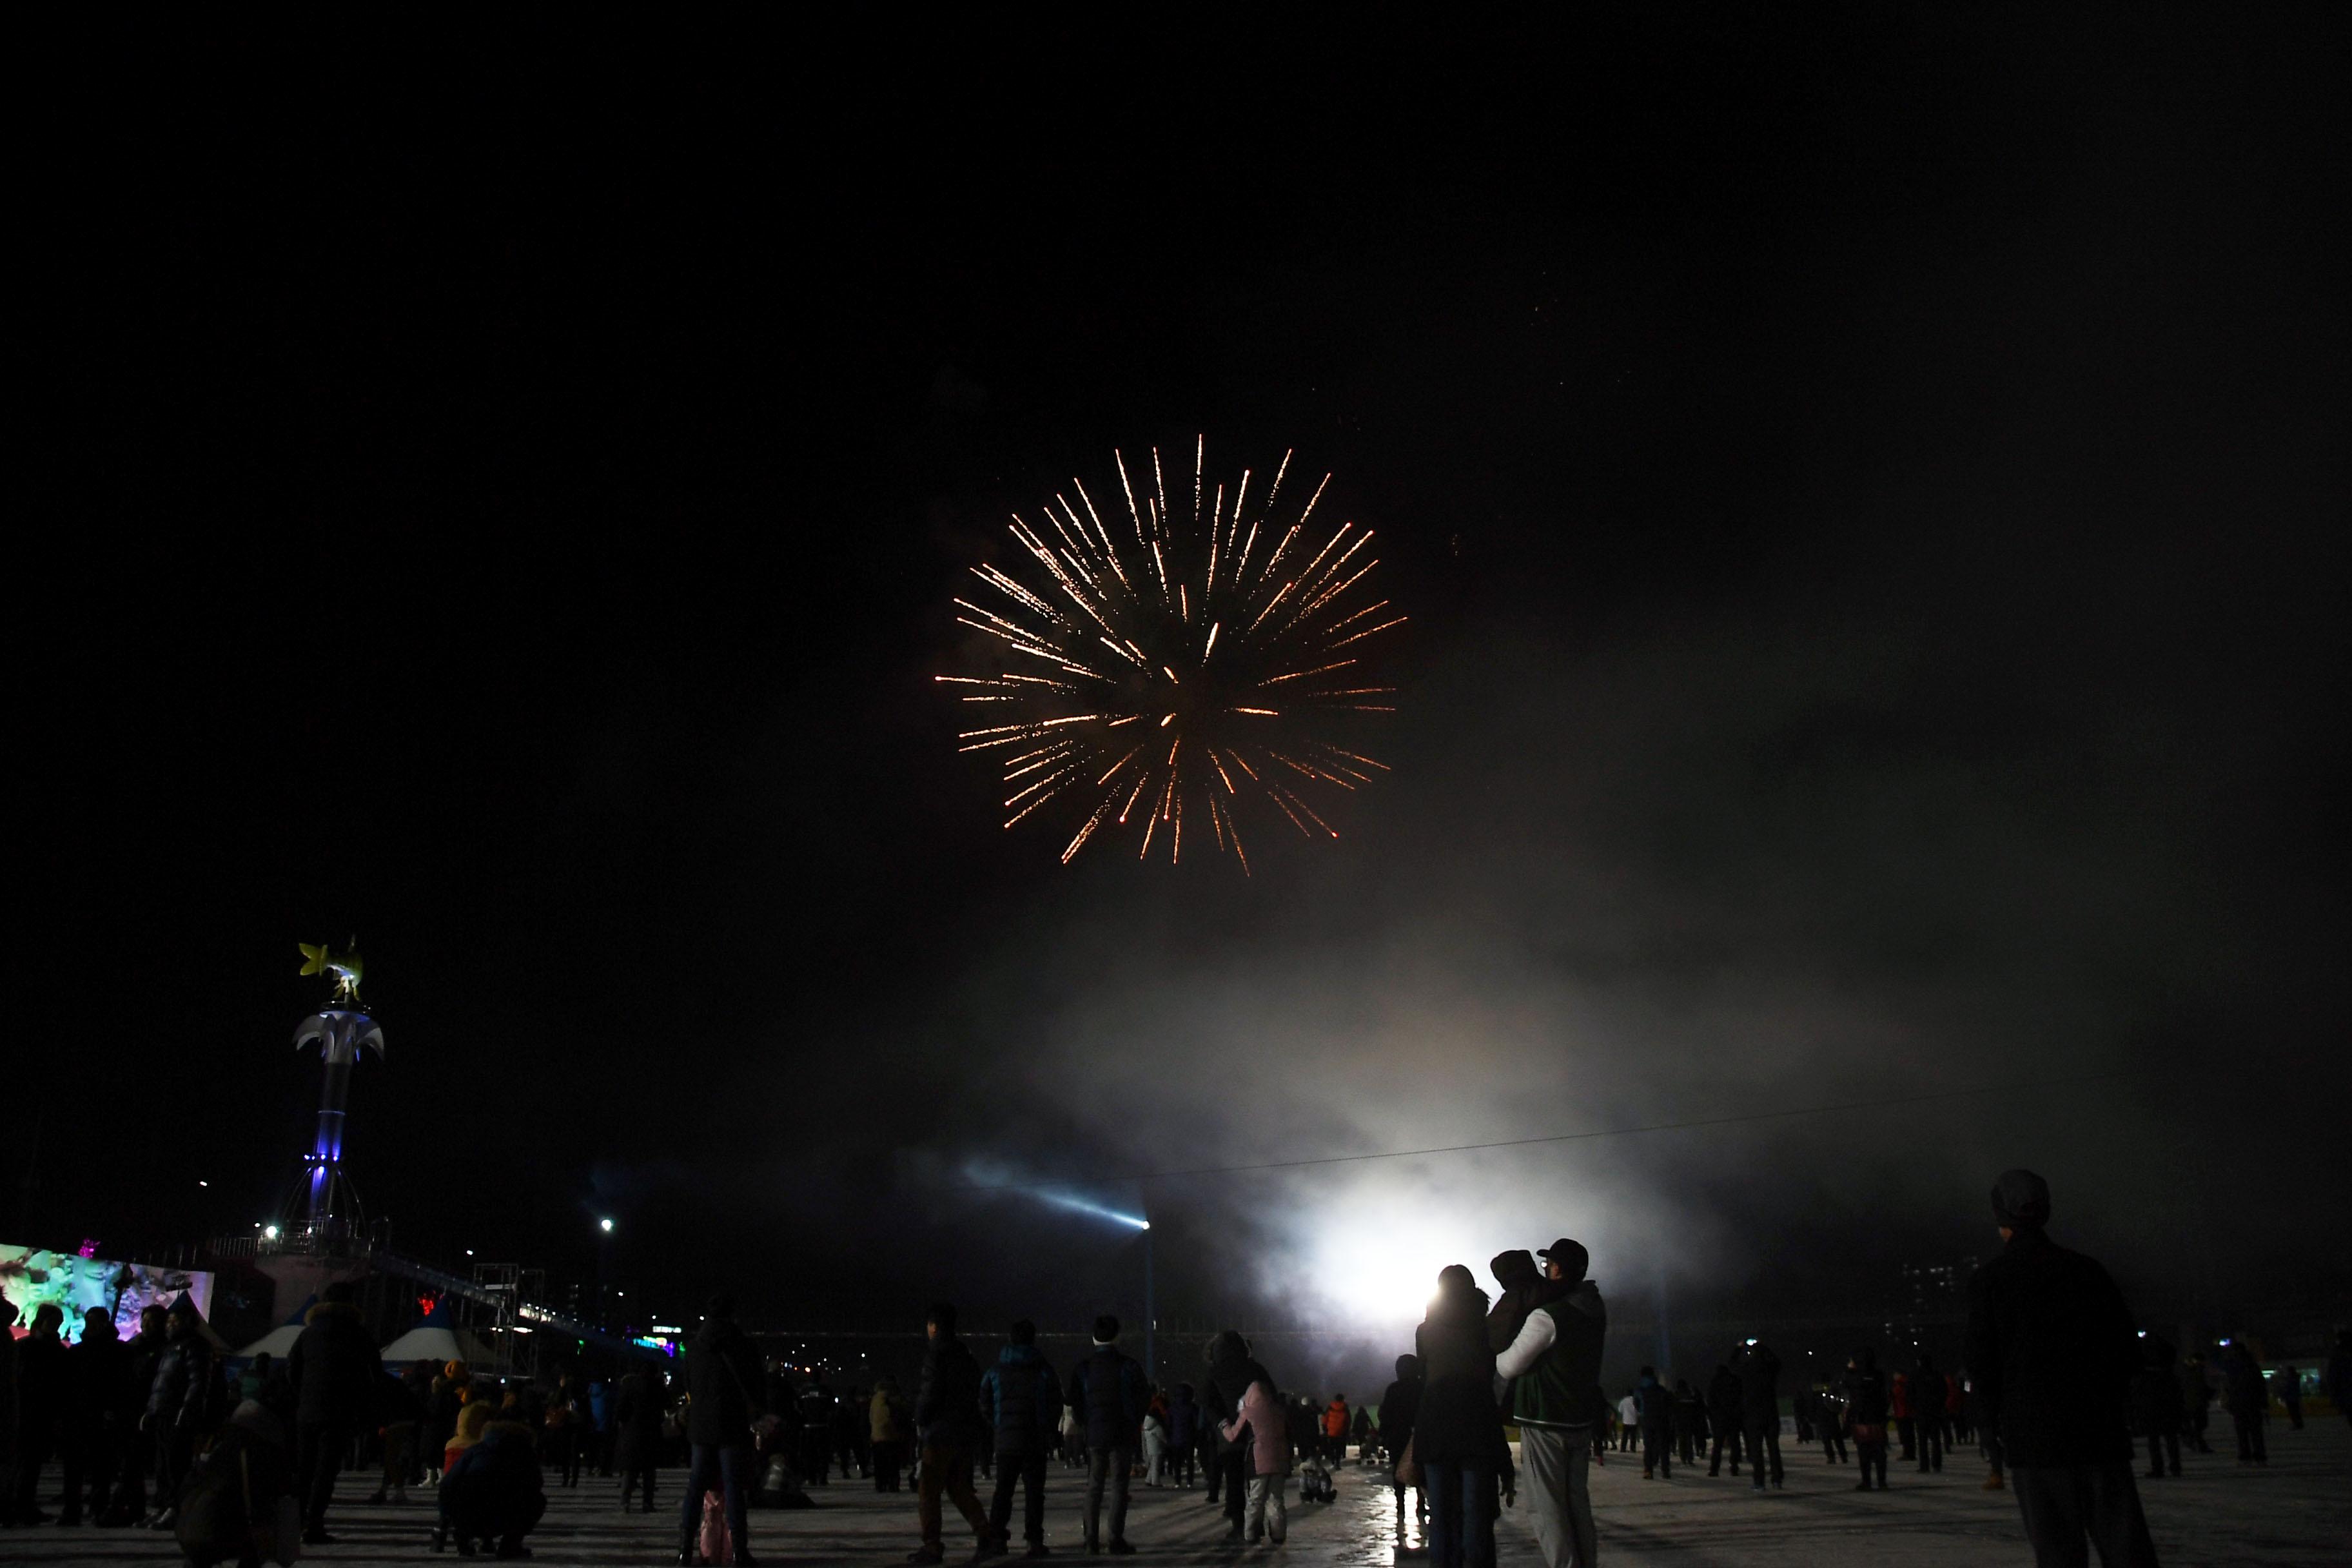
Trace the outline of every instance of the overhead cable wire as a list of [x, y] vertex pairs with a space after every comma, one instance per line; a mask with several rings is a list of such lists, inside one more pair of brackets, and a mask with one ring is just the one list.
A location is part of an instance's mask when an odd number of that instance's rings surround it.
[[1486, 1142], [1131, 1173], [1062, 1177], [1014, 1182], [958, 1184], [945, 1190], [969, 1192], [1011, 1192], [1093, 1184], [1133, 1184], [1411, 1158], [1514, 1148], [1781, 1120], [1813, 1115], [1906, 1106], [1964, 1098], [2099, 1082], [2126, 1076], [2125, 1069], [1859, 1100]]

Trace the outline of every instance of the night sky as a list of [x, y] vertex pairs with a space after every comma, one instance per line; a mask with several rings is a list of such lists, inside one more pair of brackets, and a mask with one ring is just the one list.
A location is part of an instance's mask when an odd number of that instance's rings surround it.
[[[1127, 1234], [1025, 1198], [947, 1190], [1004, 1171], [1154, 1215], [1163, 1309], [1255, 1322], [1406, 1320], [1438, 1265], [1580, 1235], [1605, 1290], [1718, 1313], [1820, 1314], [1879, 1299], [1900, 1264], [1990, 1252], [1990, 1179], [2021, 1163], [2053, 1181], [2059, 1236], [2108, 1259], [2150, 1314], [2327, 1309], [2352, 1289], [2347, 1233], [2344, 797], [2347, 189], [2342, 41], [2237, 12], [2085, 18], [1872, 5], [1749, 17], [1664, 6], [1552, 35], [1367, 16], [1353, 31], [927, 34], [912, 16], [864, 37], [575, 42], [561, 56], [278, 38], [158, 40], [62, 60], [28, 142], [26, 503], [7, 587], [16, 906], [0, 1197], [7, 1240], [130, 1251], [251, 1228], [294, 1171], [317, 1089], [289, 1035], [323, 996], [293, 944], [358, 936], [391, 1057], [356, 1078], [352, 1169], [404, 1251], [593, 1269], [593, 1216], [620, 1219], [613, 1268], [670, 1303], [725, 1283], [766, 1323], [903, 1327], [932, 1298], [1071, 1325], [1133, 1288]], [[999, 786], [930, 678], [979, 658], [947, 607], [969, 563], [1010, 557], [1004, 514], [1202, 433], [1214, 465], [1334, 473], [1327, 508], [1381, 531], [1383, 589], [1411, 614], [1382, 785], [1346, 804], [1339, 842], [1139, 866], [1129, 848], [1057, 864], [1066, 817], [1000, 828]], [[1486, 1141], [1964, 1089], [1964, 1099], [1488, 1153], [1122, 1185], [1114, 1174]]]

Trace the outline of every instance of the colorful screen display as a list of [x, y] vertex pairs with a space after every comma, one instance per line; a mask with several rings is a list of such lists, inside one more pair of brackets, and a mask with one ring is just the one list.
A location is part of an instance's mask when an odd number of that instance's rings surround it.
[[79, 1341], [86, 1311], [94, 1307], [109, 1310], [123, 1338], [136, 1333], [140, 1310], [150, 1304], [167, 1306], [184, 1294], [192, 1296], [198, 1310], [209, 1321], [214, 1276], [207, 1272], [117, 1261], [0, 1243], [0, 1295], [17, 1309], [16, 1336], [27, 1332], [36, 1309], [43, 1303], [56, 1303], [64, 1314], [63, 1332], [68, 1343]]

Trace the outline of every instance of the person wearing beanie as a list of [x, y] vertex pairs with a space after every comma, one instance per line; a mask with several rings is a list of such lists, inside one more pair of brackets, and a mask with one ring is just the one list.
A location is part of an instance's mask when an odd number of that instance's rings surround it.
[[1966, 1360], [1979, 1394], [1987, 1434], [1998, 1437], [2028, 1537], [2041, 1563], [2081, 1563], [2086, 1535], [2106, 1568], [2153, 1568], [2156, 1559], [2136, 1485], [2128, 1412], [2131, 1384], [2140, 1359], [2134, 1318], [2111, 1276], [2093, 1259], [2058, 1246], [2045, 1233], [2052, 1208], [2048, 1184], [2036, 1173], [2020, 1169], [2002, 1173], [1992, 1188], [1991, 1207], [2005, 1247], [1970, 1281]]
[[[1069, 1404], [1084, 1419], [1088, 1462], [1088, 1479], [1084, 1516], [1084, 1541], [1088, 1552], [1106, 1550], [1115, 1555], [1129, 1554], [1134, 1550], [1125, 1538], [1129, 1474], [1150, 1395], [1139, 1364], [1116, 1348], [1121, 1326], [1117, 1317], [1106, 1314], [1095, 1320], [1092, 1352], [1074, 1369], [1070, 1382]], [[1107, 1542], [1101, 1531], [1104, 1494], [1108, 1485], [1110, 1496], [1109, 1534]]]

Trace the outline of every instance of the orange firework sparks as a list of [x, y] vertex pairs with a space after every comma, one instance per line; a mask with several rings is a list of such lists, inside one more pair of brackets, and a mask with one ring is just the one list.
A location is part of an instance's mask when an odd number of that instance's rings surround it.
[[[1055, 801], [1075, 808], [1080, 820], [1060, 856], [1066, 864], [1102, 830], [1126, 827], [1140, 800], [1139, 856], [1157, 840], [1180, 860], [1186, 801], [1208, 816], [1217, 849], [1230, 849], [1244, 869], [1240, 817], [1260, 808], [1313, 839], [1339, 834], [1297, 790], [1349, 792], [1388, 767], [1362, 752], [1360, 714], [1392, 712], [1394, 686], [1364, 685], [1383, 634], [1405, 622], [1385, 598], [1363, 605], [1361, 585], [1378, 563], [1369, 529], [1309, 521], [1330, 479], [1327, 474], [1294, 520], [1274, 515], [1291, 454], [1255, 502], [1248, 469], [1233, 485], [1205, 479], [1205, 441], [1197, 441], [1191, 508], [1172, 507], [1159, 450], [1135, 474], [1115, 451], [1118, 487], [1107, 499], [1114, 519], [1123, 499], [1132, 531], [1107, 524], [1084, 483], [1009, 524], [1017, 551], [1005, 569], [990, 563], [972, 569], [983, 591], [954, 600], [955, 620], [988, 637], [1003, 663], [992, 676], [939, 676], [965, 702], [992, 702], [958, 738], [960, 751], [1011, 750], [1003, 767], [1009, 828]], [[1166, 753], [1115, 731], [1141, 719], [1170, 732]]]

